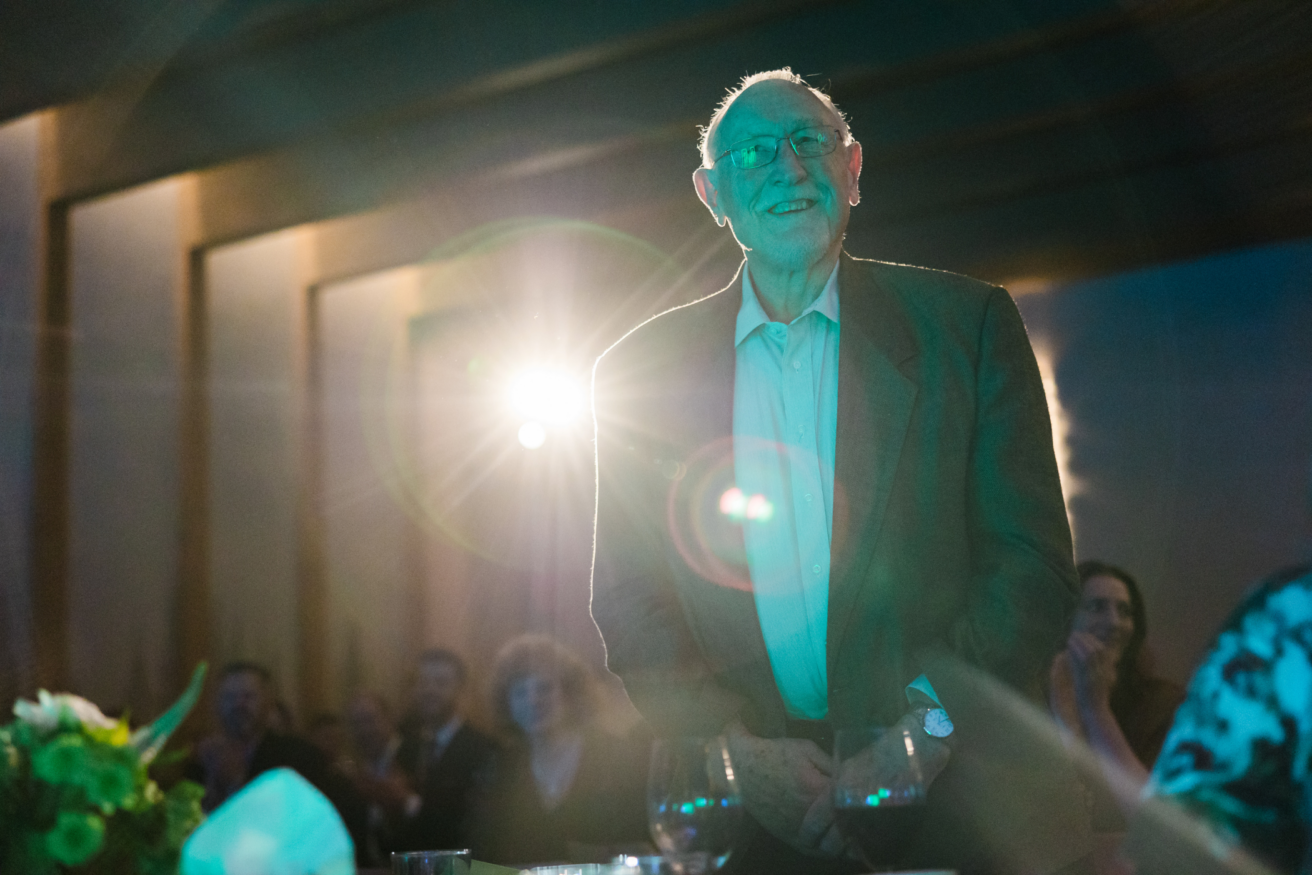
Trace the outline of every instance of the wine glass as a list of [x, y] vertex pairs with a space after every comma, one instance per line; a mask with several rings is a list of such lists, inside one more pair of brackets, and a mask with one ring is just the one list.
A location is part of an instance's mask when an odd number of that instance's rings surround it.
[[649, 826], [656, 844], [677, 875], [706, 875], [718, 869], [727, 859], [739, 829], [742, 809], [741, 798], [725, 740], [721, 737], [659, 739], [653, 745], [650, 765], [647, 800]]
[[860, 729], [837, 731], [834, 742], [834, 782], [833, 801], [837, 824], [846, 841], [858, 849], [863, 861], [873, 871], [889, 871], [919, 828], [924, 816], [926, 791], [919, 751], [912, 733], [900, 728], [865, 727]]

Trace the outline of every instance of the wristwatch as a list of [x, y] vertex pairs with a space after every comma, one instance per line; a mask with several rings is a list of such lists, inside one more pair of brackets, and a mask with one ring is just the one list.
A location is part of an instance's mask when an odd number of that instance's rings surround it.
[[938, 707], [925, 709], [922, 718], [922, 727], [926, 734], [936, 738], [946, 738], [954, 732], [954, 725], [945, 709]]

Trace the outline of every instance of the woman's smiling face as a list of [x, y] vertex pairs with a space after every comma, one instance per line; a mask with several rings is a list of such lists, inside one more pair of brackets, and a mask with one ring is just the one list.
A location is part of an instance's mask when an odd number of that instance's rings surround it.
[[534, 673], [530, 673], [514, 679], [507, 689], [508, 704], [511, 717], [520, 730], [530, 737], [548, 735], [564, 726], [568, 722], [564, 691], [560, 681], [556, 677]]
[[1106, 646], [1116, 659], [1120, 659], [1134, 632], [1133, 608], [1129, 591], [1125, 583], [1111, 575], [1096, 575], [1089, 578], [1084, 585], [1080, 603], [1074, 619], [1073, 629], [1091, 634]]

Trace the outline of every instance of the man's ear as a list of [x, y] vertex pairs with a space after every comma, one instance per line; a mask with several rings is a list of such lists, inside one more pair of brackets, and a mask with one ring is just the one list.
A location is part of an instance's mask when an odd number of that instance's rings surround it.
[[859, 179], [862, 163], [862, 151], [859, 142], [854, 140], [848, 148], [847, 168], [850, 175], [850, 184], [848, 194], [848, 201], [851, 206], [856, 206], [860, 203]]
[[709, 169], [702, 167], [693, 172], [693, 182], [699, 198], [712, 214], [719, 226], [723, 227], [727, 221], [718, 209], [718, 192], [711, 178]]

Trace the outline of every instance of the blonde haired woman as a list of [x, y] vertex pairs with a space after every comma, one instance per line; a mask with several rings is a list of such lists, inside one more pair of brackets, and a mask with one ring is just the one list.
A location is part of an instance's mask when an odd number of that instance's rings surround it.
[[643, 741], [613, 736], [597, 725], [594, 681], [578, 656], [548, 636], [525, 636], [509, 642], [497, 655], [491, 689], [492, 712], [507, 745], [498, 758], [475, 824], [475, 855], [484, 860], [521, 865], [533, 863], [605, 861], [618, 849], [630, 849], [646, 843], [645, 788], [648, 747]]

